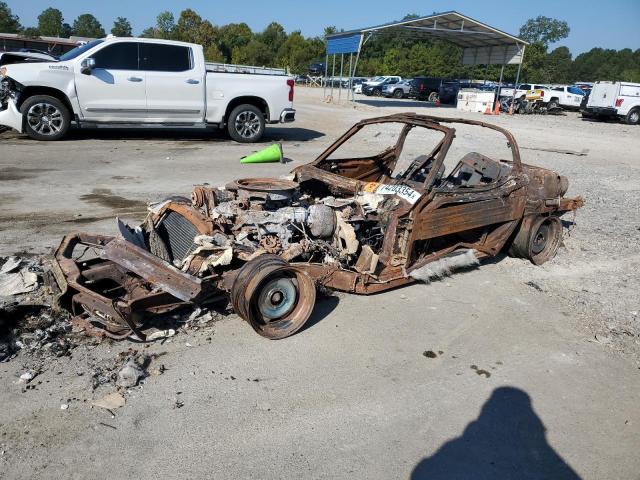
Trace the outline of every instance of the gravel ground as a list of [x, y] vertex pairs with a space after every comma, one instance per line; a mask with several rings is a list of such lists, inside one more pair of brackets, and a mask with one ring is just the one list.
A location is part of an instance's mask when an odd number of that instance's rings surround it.
[[[76, 131], [68, 140], [46, 145], [9, 132], [0, 135], [1, 254], [40, 255], [50, 253], [64, 234], [75, 230], [114, 233], [114, 216], [140, 221], [146, 204], [170, 194], [187, 194], [196, 183], [222, 184], [236, 177], [281, 175], [313, 158], [358, 119], [405, 111], [488, 120], [513, 131], [525, 162], [554, 169], [570, 179], [569, 195], [583, 195], [586, 204], [575, 216], [566, 215], [565, 244], [554, 260], [540, 267], [506, 257], [428, 286], [416, 285], [369, 297], [338, 295], [320, 301], [308, 328], [287, 340], [272, 342], [262, 339], [234, 315], [215, 315], [181, 330], [169, 340], [148, 345], [91, 341], [75, 337], [48, 353], [39, 348], [0, 365], [0, 478], [364, 478], [636, 478], [638, 473], [640, 368], [639, 274], [640, 252], [640, 143], [637, 126], [583, 121], [578, 115], [486, 117], [417, 102], [362, 98], [356, 105], [323, 104], [320, 90], [297, 89], [298, 119], [293, 125], [271, 127], [264, 144], [282, 140], [288, 164], [241, 166], [237, 159], [264, 145], [238, 145], [218, 134], [97, 131]], [[504, 139], [461, 127], [449, 156], [454, 163], [469, 150], [508, 159]], [[145, 378], [135, 387], [116, 386], [118, 369], [133, 357], [145, 365]], [[91, 404], [117, 392], [127, 405], [110, 411]], [[47, 333], [38, 339], [56, 339], [55, 319], [35, 324]], [[541, 149], [588, 150], [583, 157], [535, 150]], [[20, 375], [32, 370], [38, 373], [28, 384], [19, 381]], [[384, 142], [388, 132], [383, 131], [370, 142]]]

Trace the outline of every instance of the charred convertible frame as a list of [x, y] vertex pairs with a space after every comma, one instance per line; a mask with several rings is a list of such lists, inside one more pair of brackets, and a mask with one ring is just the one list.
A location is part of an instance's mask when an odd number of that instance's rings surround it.
[[[502, 249], [540, 265], [554, 256], [562, 240], [562, 227], [559, 216], [582, 206], [582, 198], [564, 198], [569, 182], [553, 171], [522, 164], [517, 143], [509, 131], [484, 122], [409, 114], [400, 114], [360, 121], [310, 164], [296, 168], [291, 179], [242, 179], [221, 188], [195, 186], [190, 200], [177, 196], [153, 206], [144, 224], [134, 229], [120, 223], [120, 236], [114, 237], [76, 233], [66, 236], [56, 252], [53, 271], [61, 305], [73, 312], [75, 321], [89, 333], [111, 337], [144, 340], [154, 328], [153, 315], [184, 307], [230, 300], [235, 311], [260, 334], [271, 339], [285, 338], [300, 329], [311, 315], [316, 300], [316, 286], [360, 294], [370, 294], [425, 279], [435, 264], [465, 255], [473, 261], [498, 254]], [[504, 134], [511, 149], [513, 159], [496, 161], [475, 152], [468, 153], [447, 176], [443, 176], [443, 162], [455, 136], [454, 123], [484, 127]], [[366, 125], [397, 123], [403, 127], [395, 145], [374, 156], [363, 158], [332, 158], [342, 145]], [[443, 133], [441, 141], [397, 175], [393, 173], [408, 133], [417, 126]]]

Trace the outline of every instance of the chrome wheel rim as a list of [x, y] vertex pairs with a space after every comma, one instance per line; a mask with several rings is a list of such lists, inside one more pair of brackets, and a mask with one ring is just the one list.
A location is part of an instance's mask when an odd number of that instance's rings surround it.
[[261, 125], [260, 120], [258, 116], [255, 112], [251, 111], [243, 111], [238, 114], [235, 120], [235, 127], [236, 131], [241, 137], [246, 138], [251, 138], [255, 136], [259, 133]]
[[638, 123], [638, 122], [640, 118], [640, 112], [636, 111], [635, 111], [633, 112], [632, 112], [629, 118], [632, 123]]
[[36, 103], [30, 107], [27, 113], [27, 122], [30, 128], [38, 134], [51, 136], [59, 133], [62, 129], [64, 123], [64, 119], [61, 111], [53, 105], [48, 103]]

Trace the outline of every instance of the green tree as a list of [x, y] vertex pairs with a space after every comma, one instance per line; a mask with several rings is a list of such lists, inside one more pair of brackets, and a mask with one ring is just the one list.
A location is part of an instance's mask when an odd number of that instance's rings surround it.
[[127, 18], [123, 17], [117, 17], [111, 30], [111, 34], [118, 37], [132, 37], [132, 27], [130, 23]]
[[547, 55], [543, 70], [543, 74], [540, 81], [551, 83], [569, 83], [573, 80], [571, 79], [572, 69], [572, 55], [567, 47], [562, 46], [555, 49]]
[[198, 41], [200, 36], [199, 33], [202, 23], [202, 19], [193, 9], [184, 9], [181, 13], [173, 31], [173, 38], [182, 41], [194, 43]]
[[274, 55], [272, 51], [263, 43], [257, 40], [252, 40], [245, 46], [235, 47], [232, 52], [232, 63], [239, 64], [262, 66], [266, 66], [273, 65]]
[[76, 36], [94, 38], [101, 38], [106, 36], [106, 33], [97, 18], [90, 14], [82, 14], [73, 22], [73, 31]]
[[175, 20], [173, 14], [168, 11], [164, 11], [156, 16], [156, 25], [153, 27], [148, 27], [141, 33], [141, 37], [150, 38], [169, 39], [173, 37], [175, 26]]
[[47, 36], [60, 37], [64, 35], [63, 18], [62, 12], [60, 10], [53, 8], [46, 8], [38, 17], [38, 28], [40, 35]]
[[6, 2], [0, 0], [0, 32], [7, 33], [19, 33], [22, 29], [22, 25], [20, 24], [19, 17], [13, 14], [11, 10], [8, 6]]
[[559, 20], [544, 16], [538, 16], [538, 17], [530, 19], [519, 29], [519, 37], [531, 43], [540, 43], [546, 47], [551, 43], [554, 43], [569, 36], [570, 29], [566, 21]]
[[21, 32], [24, 37], [31, 38], [37, 38], [41, 35], [37, 27], [28, 27], [24, 29]]
[[250, 28], [246, 23], [233, 23], [222, 26], [220, 29], [221, 43], [221, 51], [230, 62], [234, 48], [246, 46], [253, 38], [253, 33]]
[[261, 42], [272, 52], [274, 57], [287, 38], [287, 34], [283, 26], [276, 22], [271, 22], [265, 29], [264, 31], [257, 35], [257, 40]]

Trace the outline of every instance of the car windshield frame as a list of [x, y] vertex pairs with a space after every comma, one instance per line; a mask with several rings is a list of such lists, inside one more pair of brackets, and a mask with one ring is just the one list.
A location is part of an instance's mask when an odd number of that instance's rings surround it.
[[86, 52], [90, 50], [94, 47], [104, 42], [104, 39], [97, 39], [89, 42], [83, 45], [77, 47], [69, 51], [62, 55], [57, 59], [60, 61], [65, 61], [72, 60], [76, 58]]

